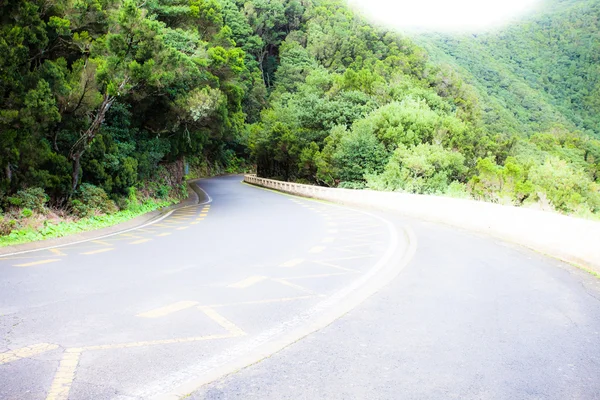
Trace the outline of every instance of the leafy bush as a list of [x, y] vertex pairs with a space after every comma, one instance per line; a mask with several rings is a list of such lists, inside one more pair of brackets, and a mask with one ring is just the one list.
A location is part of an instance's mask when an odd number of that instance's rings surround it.
[[41, 213], [45, 211], [45, 205], [49, 199], [42, 188], [29, 188], [22, 190], [18, 191], [15, 195], [7, 199], [9, 204], [16, 207], [21, 207], [30, 209]]
[[82, 218], [85, 217], [96, 214], [111, 214], [116, 212], [117, 208], [114, 202], [108, 198], [108, 196], [103, 189], [90, 184], [85, 183], [80, 185], [75, 197], [71, 202], [71, 206], [73, 213]]
[[549, 157], [544, 164], [534, 167], [530, 172], [530, 179], [535, 185], [536, 192], [543, 192], [557, 210], [568, 213], [584, 213], [587, 211], [594, 213], [600, 212], [600, 185], [593, 182], [585, 172], [572, 166], [565, 161], [555, 157]]
[[28, 218], [32, 216], [33, 215], [33, 211], [32, 210], [28, 208], [23, 208], [21, 212], [21, 216], [24, 218]]
[[451, 181], [461, 180], [466, 171], [464, 156], [458, 152], [447, 150], [438, 145], [421, 144], [410, 149], [402, 145], [396, 150], [381, 174], [367, 176], [368, 187], [379, 190], [403, 190], [410, 193], [429, 194], [441, 194], [446, 192]]

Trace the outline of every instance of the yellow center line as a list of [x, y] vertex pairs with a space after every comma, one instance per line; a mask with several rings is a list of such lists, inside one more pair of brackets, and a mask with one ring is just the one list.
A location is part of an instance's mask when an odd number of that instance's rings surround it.
[[0, 354], [0, 365], [14, 361], [24, 358], [28, 358], [48, 351], [53, 350], [59, 347], [58, 345], [45, 343], [41, 343], [1, 353]]
[[205, 217], [208, 215], [206, 213], [203, 213], [199, 214], [199, 217]]
[[68, 400], [70, 390], [75, 376], [75, 372], [82, 352], [69, 351], [64, 353], [49, 390], [47, 394], [46, 400]]
[[164, 232], [166, 233], [162, 233], [155, 236], [160, 237], [162, 237], [167, 236], [172, 234], [169, 232]]
[[312, 294], [315, 293], [311, 290], [299, 285], [294, 284], [284, 279], [274, 278], [272, 280], [281, 284], [297, 289], [306, 293]]
[[280, 265], [282, 267], [293, 267], [298, 265], [304, 262], [304, 259], [296, 258], [298, 259], [293, 259], [286, 262]]
[[176, 228], [176, 230], [185, 230], [189, 228], [188, 226], [186, 226], [182, 227]]
[[315, 246], [309, 250], [309, 253], [319, 253], [323, 252], [326, 248], [327, 247], [321, 246]]
[[112, 244], [108, 242], [104, 241], [96, 240], [90, 242], [92, 243], [99, 244], [108, 246], [112, 246]]
[[60, 256], [65, 256], [68, 254], [66, 254], [59, 249], [49, 249], [49, 251], [55, 255]]
[[229, 332], [234, 337], [247, 335], [246, 333], [236, 325], [218, 313], [214, 310], [208, 307], [204, 307], [200, 306], [201, 307], [197, 307], [202, 311], [212, 320], [221, 326]]
[[158, 318], [163, 317], [168, 315], [185, 309], [190, 308], [198, 304], [198, 301], [181, 301], [172, 304], [142, 313], [136, 315], [137, 317], [148, 318]]
[[252, 276], [236, 283], [227, 286], [230, 288], [246, 288], [265, 280], [269, 278], [262, 276]]
[[45, 259], [47, 260], [42, 260], [28, 263], [13, 265], [16, 267], [28, 267], [38, 265], [51, 263], [61, 261], [58, 259]]
[[292, 301], [310, 299], [320, 297], [326, 297], [323, 295], [307, 295], [305, 296], [301, 296], [284, 298], [270, 299], [251, 301], [223, 304], [218, 304], [207, 306], [210, 308], [216, 308], [233, 306], [246, 305], [265, 304], [285, 302]]
[[140, 239], [142, 240], [138, 240], [130, 243], [128, 244], [134, 245], [141, 244], [152, 240], [150, 239]]
[[113, 248], [103, 248], [105, 249], [101, 249], [87, 252], [81, 253], [79, 254], [86, 255], [90, 255], [102, 253], [114, 250]]

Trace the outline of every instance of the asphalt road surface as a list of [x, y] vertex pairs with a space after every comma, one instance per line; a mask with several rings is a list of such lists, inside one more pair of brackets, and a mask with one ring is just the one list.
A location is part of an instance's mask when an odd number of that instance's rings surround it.
[[0, 399], [174, 399], [184, 397], [201, 399], [600, 399], [600, 280], [584, 272], [516, 246], [434, 224], [413, 221], [378, 212], [358, 210], [287, 196], [242, 184], [240, 176], [202, 180], [199, 185], [212, 197], [210, 203], [184, 208], [143, 229], [73, 245], [0, 258]]

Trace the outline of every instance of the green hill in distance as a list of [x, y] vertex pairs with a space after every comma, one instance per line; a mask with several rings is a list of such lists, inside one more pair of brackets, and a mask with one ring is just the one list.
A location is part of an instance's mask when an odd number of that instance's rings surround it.
[[528, 135], [561, 126], [570, 129], [576, 129], [600, 138], [600, 2], [593, 0], [544, 0], [534, 13], [504, 28], [483, 34], [436, 34], [422, 35], [415, 39], [427, 49], [433, 61], [457, 66], [464, 78], [478, 89], [484, 107], [486, 125], [493, 131]]

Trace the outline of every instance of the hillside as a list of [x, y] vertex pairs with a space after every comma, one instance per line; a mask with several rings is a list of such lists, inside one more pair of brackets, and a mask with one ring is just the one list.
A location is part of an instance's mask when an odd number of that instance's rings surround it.
[[529, 135], [563, 125], [567, 129], [576, 129], [600, 138], [600, 2], [581, 0], [544, 0], [533, 14], [500, 30], [481, 34], [424, 35], [415, 39], [427, 49], [433, 61], [458, 66], [463, 76], [478, 89], [485, 107], [484, 119], [492, 131], [504, 131], [518, 135]]

